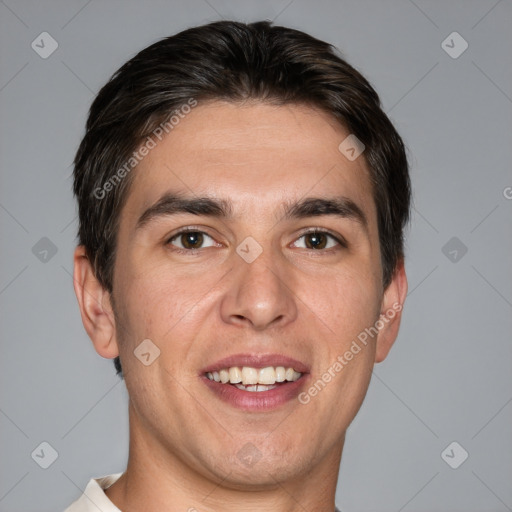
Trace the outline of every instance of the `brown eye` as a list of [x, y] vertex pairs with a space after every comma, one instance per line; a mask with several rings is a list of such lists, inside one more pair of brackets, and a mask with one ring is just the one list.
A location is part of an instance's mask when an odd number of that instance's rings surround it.
[[310, 249], [324, 249], [327, 244], [327, 237], [325, 233], [308, 233], [305, 237], [306, 242], [306, 247]]
[[320, 231], [312, 231], [302, 235], [294, 244], [295, 247], [308, 249], [315, 250], [320, 250], [329, 249], [335, 247], [336, 245], [341, 246], [345, 246], [339, 240], [328, 232]]
[[214, 245], [214, 241], [210, 236], [203, 232], [199, 231], [184, 231], [177, 234], [171, 238], [167, 243], [181, 249], [189, 249], [187, 250], [200, 249], [206, 247], [210, 247]]
[[203, 241], [203, 237], [202, 233], [198, 232], [190, 232], [186, 233], [182, 233], [180, 236], [180, 240], [184, 248], [191, 249], [195, 249], [201, 246]]

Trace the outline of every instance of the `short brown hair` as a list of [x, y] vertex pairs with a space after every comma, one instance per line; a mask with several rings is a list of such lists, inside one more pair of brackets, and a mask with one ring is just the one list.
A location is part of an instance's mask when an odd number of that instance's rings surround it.
[[[387, 288], [399, 260], [403, 258], [403, 231], [409, 217], [411, 191], [407, 160], [402, 140], [381, 107], [378, 95], [365, 78], [337, 54], [331, 45], [300, 31], [271, 24], [266, 21], [248, 24], [229, 21], [221, 21], [187, 30], [159, 41], [143, 50], [122, 66], [99, 92], [90, 109], [85, 134], [74, 160], [74, 191], [79, 207], [79, 243], [84, 246], [99, 281], [111, 293], [113, 289], [113, 271], [120, 214], [128, 193], [133, 176], [126, 164], [147, 137], [191, 100], [224, 100], [235, 102], [252, 99], [279, 104], [306, 104], [330, 113], [365, 145], [364, 157], [369, 169], [377, 212], [383, 272], [383, 286]], [[116, 369], [121, 372], [120, 361], [116, 358]]]

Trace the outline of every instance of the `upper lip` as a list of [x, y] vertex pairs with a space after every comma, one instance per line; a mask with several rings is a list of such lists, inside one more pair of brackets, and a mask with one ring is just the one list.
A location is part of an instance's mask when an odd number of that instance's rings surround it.
[[236, 354], [221, 359], [207, 366], [201, 370], [202, 374], [232, 367], [242, 367], [263, 368], [271, 366], [274, 367], [282, 366], [287, 368], [291, 367], [296, 371], [302, 373], [309, 373], [309, 368], [306, 364], [291, 357], [280, 354]]

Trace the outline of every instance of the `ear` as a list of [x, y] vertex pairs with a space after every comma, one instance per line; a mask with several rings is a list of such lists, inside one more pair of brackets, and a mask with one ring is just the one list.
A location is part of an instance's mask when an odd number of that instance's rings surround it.
[[376, 345], [375, 362], [378, 363], [384, 360], [387, 356], [398, 334], [401, 320], [401, 316], [408, 289], [407, 279], [403, 259], [397, 264], [391, 282], [384, 292], [380, 314], [379, 331]]
[[100, 283], [96, 277], [92, 266], [87, 256], [85, 246], [78, 246], [74, 253], [74, 273], [73, 280], [75, 293], [78, 300], [83, 324], [94, 345], [96, 352], [106, 358], [113, 358], [119, 355], [116, 334], [115, 322], [109, 294]]

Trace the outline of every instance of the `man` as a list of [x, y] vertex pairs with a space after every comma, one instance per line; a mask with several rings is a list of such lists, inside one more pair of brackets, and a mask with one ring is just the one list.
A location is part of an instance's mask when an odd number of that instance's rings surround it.
[[130, 450], [126, 471], [90, 481], [84, 493], [67, 511], [202, 511], [259, 510], [332, 512], [345, 433], [366, 395], [374, 363], [384, 360], [397, 335], [407, 288], [403, 254], [403, 230], [409, 216], [410, 184], [403, 142], [380, 107], [378, 96], [365, 79], [323, 42], [301, 32], [263, 22], [248, 24], [223, 21], [188, 30], [146, 48], [122, 67], [102, 89], [92, 105], [84, 138], [76, 156], [74, 191], [79, 203], [79, 245], [75, 252], [74, 283], [84, 325], [99, 355], [114, 359], [129, 392]]

